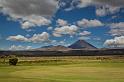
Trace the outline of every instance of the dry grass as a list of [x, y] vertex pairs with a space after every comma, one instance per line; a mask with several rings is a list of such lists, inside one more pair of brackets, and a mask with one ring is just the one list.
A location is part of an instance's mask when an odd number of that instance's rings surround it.
[[[114, 57], [108, 56], [110, 57], [26, 57], [21, 57], [19, 58], [20, 62], [17, 66], [10, 66], [1, 64], [0, 67], [0, 82], [124, 82], [124, 61], [123, 57]], [[31, 62], [33, 63], [30, 63]]]

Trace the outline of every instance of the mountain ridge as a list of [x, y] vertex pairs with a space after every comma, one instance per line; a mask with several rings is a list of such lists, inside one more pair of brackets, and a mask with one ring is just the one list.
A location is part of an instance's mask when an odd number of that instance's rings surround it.
[[79, 40], [75, 42], [69, 46], [65, 47], [67, 46], [59, 45], [56, 46], [52, 45], [44, 46], [40, 48], [35, 49], [35, 50], [44, 51], [65, 51], [72, 50], [81, 49], [79, 50], [83, 49], [81, 50], [85, 49], [83, 50], [88, 49], [88, 50], [91, 49], [97, 49], [97, 48], [84, 40]]
[[43, 47], [35, 49], [35, 50], [46, 51], [65, 51], [72, 50], [70, 48], [60, 45], [56, 45], [58, 46], [49, 46], [51, 47], [47, 46]]

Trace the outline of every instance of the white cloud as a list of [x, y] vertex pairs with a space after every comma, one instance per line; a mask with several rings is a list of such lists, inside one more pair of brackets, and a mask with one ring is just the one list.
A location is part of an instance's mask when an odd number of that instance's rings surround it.
[[68, 10], [68, 11], [73, 9], [76, 8], [82, 8], [90, 6], [95, 6], [96, 8], [96, 14], [99, 16], [105, 16], [109, 14], [113, 14], [120, 11], [120, 8], [124, 7], [123, 3], [124, 5], [124, 0], [74, 0], [71, 2], [71, 6], [68, 8], [64, 10]]
[[113, 28], [124, 28], [124, 22], [119, 22], [121, 23], [112, 23], [111, 26]]
[[29, 29], [30, 27], [34, 27], [36, 25], [30, 22], [27, 21], [22, 23], [22, 28], [25, 29]]
[[53, 31], [53, 35], [57, 37], [61, 37], [63, 35], [67, 35], [65, 34], [72, 35], [76, 34], [77, 30], [78, 32], [78, 27], [74, 25], [70, 25], [72, 26], [63, 26], [59, 28], [55, 28], [54, 33]]
[[79, 37], [78, 39], [83, 40], [89, 40], [91, 38], [89, 37], [81, 36], [83, 37]]
[[59, 5], [65, 8], [64, 9], [67, 11], [69, 11], [76, 8], [81, 8], [89, 6], [93, 4], [93, 1], [91, 0], [74, 0], [68, 1], [70, 0], [66, 1], [63, 1], [60, 0], [62, 3]]
[[97, 27], [105, 25], [100, 21], [95, 19], [93, 20], [83, 19], [77, 22], [78, 26], [87, 28], [88, 27]]
[[56, 46], [60, 45], [64, 45], [67, 46], [66, 41], [66, 39], [64, 39], [60, 41], [54, 40], [51, 41], [52, 45], [58, 45]]
[[10, 17], [14, 17], [16, 18], [22, 16], [39, 15], [37, 16], [49, 16], [53, 14], [56, 10], [57, 6], [57, 4], [56, 0], [0, 0], [0, 4], [2, 9], [2, 12], [5, 14], [10, 15]]
[[47, 30], [52, 30], [54, 28], [52, 27], [48, 27]]
[[119, 22], [121, 23], [114, 23], [110, 24], [110, 29], [109, 33], [110, 33], [114, 36], [124, 36], [124, 22]]
[[1, 8], [0, 12], [4, 14], [4, 15], [8, 15], [9, 16], [11, 20], [18, 21], [19, 21], [22, 26], [23, 29], [27, 29], [31, 27], [39, 26], [44, 25], [48, 25], [52, 22], [44, 17], [50, 17], [56, 12], [57, 8], [57, 1], [55, 0], [0, 0], [0, 8]]
[[111, 14], [113, 14], [120, 11], [120, 7], [108, 6], [101, 6], [103, 7], [98, 7], [96, 10], [96, 15], [99, 16], [105, 16]]
[[123, 3], [124, 5], [124, 0], [91, 0], [93, 1], [100, 4], [105, 5], [118, 6], [123, 7], [124, 6]]
[[33, 37], [29, 38], [30, 41], [35, 43], [42, 42], [48, 42], [49, 40], [49, 34], [46, 32], [44, 32], [40, 34], [34, 34]]
[[51, 21], [41, 16], [37, 16], [31, 15], [33, 16], [30, 16], [23, 18], [23, 20], [21, 24], [23, 29], [28, 29], [32, 27], [38, 26], [47, 25], [51, 24]]
[[25, 37], [21, 35], [13, 36], [9, 36], [7, 39], [7, 40], [14, 41], [27, 42], [39, 43], [42, 42], [48, 42], [49, 40], [49, 34], [46, 32], [44, 32], [40, 34], [35, 34], [30, 38]]
[[114, 14], [120, 11], [121, 6], [122, 8], [122, 2], [124, 5], [124, 1], [122, 0], [115, 1], [111, 0], [80, 0], [83, 2], [81, 3], [87, 6], [91, 5], [95, 5], [96, 7], [96, 15], [99, 16], [105, 16], [110, 14]]
[[88, 31], [84, 31], [78, 34], [81, 36], [87, 36], [91, 34], [92, 33]]
[[10, 36], [6, 39], [12, 41], [21, 41], [25, 42], [29, 40], [25, 37], [21, 35], [16, 35], [18, 36]]
[[57, 40], [52, 40], [51, 42], [52, 44], [57, 43]]
[[65, 40], [63, 40], [59, 42], [59, 44], [64, 45], [66, 43]]
[[106, 40], [104, 44], [105, 45], [109, 47], [124, 47], [124, 36], [119, 36], [121, 37], [116, 37], [113, 39]]
[[57, 37], [61, 37], [63, 36], [59, 33], [53, 32], [53, 36]]
[[57, 22], [59, 26], [64, 26], [68, 25], [68, 22], [62, 19], [58, 19]]
[[80, 32], [79, 35], [79, 39], [88, 40], [90, 39], [89, 35], [92, 33], [88, 31], [82, 31], [84, 32]]
[[93, 4], [93, 1], [91, 0], [80, 0], [80, 4], [76, 7], [83, 8], [81, 7], [86, 7]]
[[8, 49], [11, 50], [28, 50], [32, 49], [32, 46], [24, 46], [20, 45], [16, 46], [17, 45], [13, 45]]
[[[115, 7], [123, 7], [124, 6], [123, 3], [124, 5], [124, 0], [78, 0], [79, 1], [81, 2], [78, 4], [78, 7], [86, 7], [91, 5], [100, 6], [100, 5], [103, 6], [107, 5]], [[76, 1], [77, 1], [77, 0], [73, 0]]]

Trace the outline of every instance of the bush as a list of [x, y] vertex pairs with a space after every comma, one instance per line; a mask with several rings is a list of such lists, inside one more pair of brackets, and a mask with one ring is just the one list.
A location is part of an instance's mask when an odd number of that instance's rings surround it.
[[9, 65], [16, 65], [18, 61], [18, 59], [16, 58], [12, 58], [10, 59], [9, 60]]

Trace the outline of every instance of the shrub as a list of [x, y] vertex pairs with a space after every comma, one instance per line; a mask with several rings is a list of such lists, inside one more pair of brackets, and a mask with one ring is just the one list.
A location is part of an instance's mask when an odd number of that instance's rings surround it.
[[5, 63], [5, 61], [7, 57], [7, 56], [4, 55], [0, 57], [2, 60], [3, 58], [3, 63]]
[[12, 58], [10, 59], [9, 60], [9, 65], [16, 65], [18, 61], [18, 59], [16, 58]]

